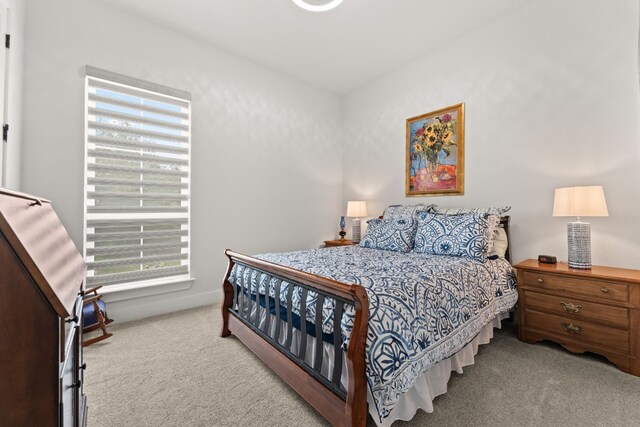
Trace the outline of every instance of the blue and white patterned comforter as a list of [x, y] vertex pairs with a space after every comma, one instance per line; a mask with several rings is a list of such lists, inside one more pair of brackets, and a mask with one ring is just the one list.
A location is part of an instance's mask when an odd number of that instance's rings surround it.
[[[517, 300], [515, 274], [510, 264], [504, 259], [488, 260], [484, 263], [466, 258], [394, 252], [352, 246], [260, 255], [258, 258], [343, 282], [361, 284], [367, 291], [369, 299], [369, 324], [366, 355], [366, 371], [369, 387], [381, 420], [389, 415], [402, 394], [411, 389], [416, 380], [433, 365], [462, 349], [495, 316], [512, 308]], [[236, 266], [230, 277], [230, 283], [258, 289], [261, 294], [266, 294], [267, 282], [257, 283], [259, 275], [253, 270]], [[323, 332], [332, 333], [334, 300], [326, 299], [323, 308]], [[342, 320], [343, 348], [347, 345], [354, 317], [353, 307], [347, 307]], [[315, 294], [309, 292], [306, 317], [310, 323], [315, 321]], [[294, 311], [299, 314], [300, 292], [294, 292]], [[275, 297], [275, 280], [268, 284], [270, 296]], [[283, 300], [288, 288], [283, 282], [281, 293]]]

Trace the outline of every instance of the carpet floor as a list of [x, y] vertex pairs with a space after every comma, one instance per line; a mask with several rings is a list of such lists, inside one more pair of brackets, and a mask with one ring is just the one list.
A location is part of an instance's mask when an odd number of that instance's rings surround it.
[[[219, 338], [221, 323], [218, 307], [209, 306], [113, 326], [114, 337], [85, 349], [86, 373], [85, 386], [89, 407], [88, 427], [152, 426], [325, 426], [326, 421], [274, 374], [236, 338]], [[497, 331], [491, 343], [480, 348], [475, 365], [466, 367], [463, 375], [452, 374], [448, 393], [435, 399], [435, 411], [430, 414], [420, 411], [411, 422], [395, 422], [394, 427], [424, 426], [501, 425], [520, 426], [559, 425], [606, 426], [638, 426], [640, 418], [640, 378], [623, 373], [601, 358], [588, 355], [574, 355], [553, 344], [527, 344], [517, 341], [513, 325], [505, 324], [505, 328]]]

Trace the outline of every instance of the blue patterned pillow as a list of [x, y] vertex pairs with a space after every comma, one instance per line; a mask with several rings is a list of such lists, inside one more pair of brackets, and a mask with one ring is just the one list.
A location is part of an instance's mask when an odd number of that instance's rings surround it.
[[431, 212], [442, 214], [451, 215], [470, 214], [475, 213], [481, 214], [498, 215], [502, 215], [510, 210], [512, 208], [509, 206], [496, 207], [482, 208], [440, 208], [435, 205]]
[[359, 245], [366, 248], [379, 249], [400, 252], [410, 252], [413, 247], [418, 223], [414, 218], [402, 218], [398, 219], [374, 219], [367, 221], [368, 227], [365, 235]]
[[391, 205], [386, 208], [383, 213], [383, 218], [386, 219], [414, 218], [417, 218], [417, 214], [422, 211], [431, 212], [436, 206], [435, 204], [431, 204], [427, 205], [420, 203], [422, 204], [410, 205]]
[[418, 227], [415, 239], [414, 252], [427, 254], [456, 256], [469, 258], [484, 262], [490, 250], [491, 238], [497, 226], [497, 216], [484, 213], [474, 213], [455, 215], [450, 215], [421, 212], [418, 216]]

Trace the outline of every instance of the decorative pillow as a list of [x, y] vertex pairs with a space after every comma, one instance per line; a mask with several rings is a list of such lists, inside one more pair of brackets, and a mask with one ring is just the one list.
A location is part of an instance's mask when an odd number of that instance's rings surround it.
[[417, 214], [422, 211], [431, 212], [436, 206], [435, 204], [431, 204], [427, 205], [421, 203], [416, 205], [390, 205], [384, 210], [383, 217], [385, 219], [413, 218], [417, 218]]
[[512, 208], [509, 206], [498, 207], [480, 208], [438, 208], [436, 205], [431, 212], [447, 215], [471, 214], [473, 213], [495, 215], [502, 215], [510, 210]]
[[498, 216], [476, 213], [449, 215], [421, 212], [418, 216], [418, 227], [415, 239], [414, 252], [427, 254], [456, 256], [469, 258], [484, 262], [491, 248], [490, 246], [495, 229], [498, 224]]
[[508, 247], [508, 240], [506, 232], [503, 227], [497, 227], [494, 234], [493, 239], [493, 248], [489, 251], [489, 256], [493, 256], [496, 255], [501, 258], [504, 258]]
[[379, 249], [400, 252], [409, 252], [413, 248], [415, 236], [417, 228], [417, 221], [413, 218], [402, 218], [398, 219], [374, 219], [367, 221], [368, 227], [364, 237], [359, 245], [366, 248]]
[[485, 216], [489, 224], [487, 230], [488, 247], [487, 248], [487, 257], [492, 252], [495, 239], [496, 231], [500, 226], [500, 215], [491, 214]]

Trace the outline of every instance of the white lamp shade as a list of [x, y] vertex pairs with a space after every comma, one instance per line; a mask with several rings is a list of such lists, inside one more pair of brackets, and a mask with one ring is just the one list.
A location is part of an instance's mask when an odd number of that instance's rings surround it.
[[367, 212], [366, 205], [365, 201], [348, 201], [347, 212], [347, 217], [351, 217], [360, 218], [367, 216]]
[[603, 216], [608, 216], [608, 211], [602, 186], [580, 186], [578, 187], [571, 187], [559, 188], [555, 190], [555, 194], [553, 212], [553, 216], [571, 216], [580, 217]]

